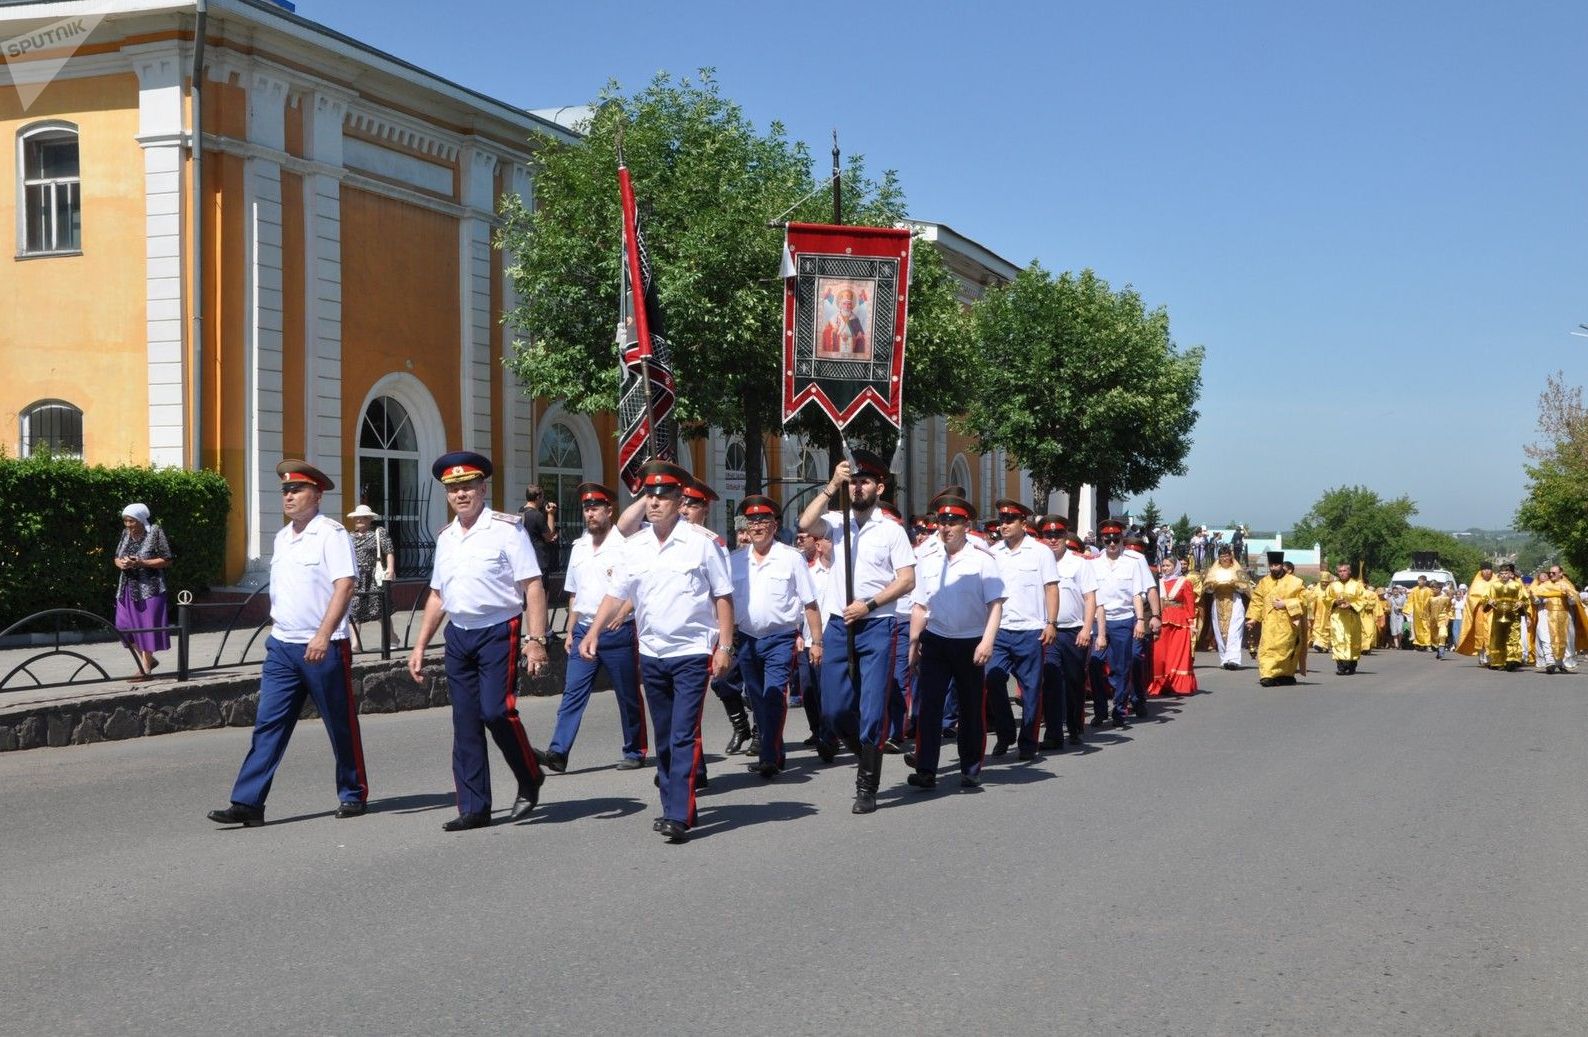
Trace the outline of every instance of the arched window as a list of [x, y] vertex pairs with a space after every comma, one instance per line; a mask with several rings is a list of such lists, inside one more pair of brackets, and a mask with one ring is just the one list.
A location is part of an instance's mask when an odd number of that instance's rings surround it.
[[583, 455], [578, 438], [564, 422], [552, 420], [542, 425], [536, 462], [539, 483], [544, 493], [544, 500], [558, 504], [557, 525], [562, 544], [570, 545], [582, 529], [582, 513], [576, 492], [579, 484], [585, 480]]
[[969, 465], [963, 454], [956, 456], [950, 468], [949, 483], [963, 487], [970, 493], [974, 493]]
[[432, 534], [423, 527], [428, 505], [429, 482], [420, 482], [419, 452], [416, 432], [405, 407], [391, 396], [378, 396], [370, 401], [361, 421], [358, 446], [357, 503], [366, 503], [382, 516], [397, 551], [399, 573], [405, 575], [423, 571], [428, 565]]
[[81, 458], [83, 454], [83, 412], [72, 404], [59, 400], [43, 400], [24, 408], [20, 415], [19, 456], [26, 457], [39, 453]]
[[43, 123], [24, 128], [18, 134], [18, 167], [21, 172], [20, 190], [19, 253], [26, 254], [74, 253], [81, 250], [81, 193], [78, 136], [76, 127], [68, 123]]
[[820, 470], [816, 451], [807, 445], [801, 452], [798, 467], [796, 471], [796, 478], [803, 482], [814, 483], [821, 481]]

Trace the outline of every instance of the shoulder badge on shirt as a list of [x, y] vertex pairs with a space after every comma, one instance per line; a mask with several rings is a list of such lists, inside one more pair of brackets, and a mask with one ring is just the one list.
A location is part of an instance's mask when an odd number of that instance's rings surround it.
[[522, 525], [523, 521], [522, 516], [518, 514], [511, 514], [493, 510], [492, 515], [495, 520], [514, 525]]

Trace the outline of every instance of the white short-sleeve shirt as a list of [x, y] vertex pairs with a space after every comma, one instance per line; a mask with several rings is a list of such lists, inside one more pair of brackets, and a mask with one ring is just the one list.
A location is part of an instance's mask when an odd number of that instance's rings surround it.
[[923, 561], [912, 596], [914, 603], [922, 605], [928, 612], [926, 629], [939, 636], [949, 638], [980, 638], [985, 630], [991, 604], [1005, 597], [1004, 586], [997, 562], [990, 552], [978, 550], [967, 544], [951, 556], [944, 550]]
[[571, 549], [566, 571], [564, 586], [569, 596], [571, 611], [588, 620], [596, 614], [603, 599], [609, 594], [613, 572], [619, 561], [626, 538], [615, 528], [610, 528], [598, 547], [589, 531], [577, 539]]
[[1027, 534], [1023, 537], [1018, 548], [1011, 550], [1007, 542], [1002, 541], [992, 546], [991, 551], [999, 566], [1006, 593], [1001, 625], [1003, 630], [1027, 632], [1041, 630], [1047, 623], [1045, 590], [1048, 585], [1058, 583], [1058, 574], [1052, 550]]
[[523, 612], [524, 600], [517, 583], [542, 576], [534, 550], [524, 533], [518, 517], [486, 508], [468, 530], [455, 518], [437, 537], [430, 588], [439, 593], [450, 622], [461, 629], [483, 629], [506, 621]]
[[[854, 600], [865, 601], [894, 581], [899, 570], [913, 567], [916, 563], [915, 552], [903, 527], [892, 520], [879, 509], [874, 509], [866, 524], [857, 528], [851, 523], [851, 549], [854, 555]], [[843, 512], [833, 511], [823, 515], [833, 547], [833, 564], [820, 609], [825, 615], [841, 615], [848, 602], [845, 596], [845, 561], [843, 555]]]
[[1067, 550], [1062, 559], [1056, 559], [1056, 569], [1059, 580], [1059, 605], [1057, 625], [1062, 629], [1073, 628], [1082, 625], [1085, 617], [1084, 594], [1097, 592], [1097, 580], [1093, 563], [1075, 551]]
[[[330, 604], [336, 579], [356, 578], [357, 566], [351, 537], [343, 525], [323, 514], [316, 514], [299, 534], [290, 522], [276, 533], [271, 560], [269, 591], [274, 637], [281, 642], [307, 644], [315, 636]], [[344, 613], [331, 635], [332, 640], [346, 639], [350, 632], [347, 617]]]
[[657, 658], [673, 658], [712, 653], [718, 638], [714, 599], [733, 595], [726, 552], [712, 539], [680, 519], [665, 539], [658, 539], [654, 527], [647, 526], [624, 542], [621, 560], [612, 577], [612, 596], [634, 603], [639, 652]]
[[750, 546], [737, 549], [729, 556], [736, 626], [739, 631], [756, 638], [799, 629], [805, 604], [816, 602], [816, 590], [804, 557], [792, 547], [773, 541], [764, 559], [758, 559]]
[[1122, 551], [1118, 559], [1109, 559], [1106, 553], [1090, 561], [1097, 583], [1097, 605], [1104, 613], [1106, 623], [1135, 618], [1134, 598], [1156, 584], [1147, 575], [1145, 560]]

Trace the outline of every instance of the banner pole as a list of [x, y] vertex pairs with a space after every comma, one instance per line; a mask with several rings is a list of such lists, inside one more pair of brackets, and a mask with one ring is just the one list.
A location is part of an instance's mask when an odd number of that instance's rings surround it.
[[[843, 526], [843, 554], [845, 565], [845, 596], [846, 606], [855, 602], [854, 585], [852, 518], [852, 504], [848, 481], [840, 489]], [[841, 206], [842, 198], [840, 155], [837, 131], [834, 127], [832, 134], [832, 167], [833, 225], [843, 225]], [[849, 681], [858, 694], [860, 681], [855, 630], [853, 625], [846, 621], [845, 625]], [[842, 426], [837, 426], [842, 447], [853, 477], [853, 458]]]

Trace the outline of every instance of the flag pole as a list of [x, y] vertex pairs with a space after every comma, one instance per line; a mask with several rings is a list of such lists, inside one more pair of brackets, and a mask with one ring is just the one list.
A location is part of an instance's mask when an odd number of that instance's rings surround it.
[[619, 171], [623, 226], [623, 258], [629, 293], [629, 303], [635, 316], [636, 328], [642, 342], [640, 373], [644, 398], [647, 460], [655, 460], [657, 431], [653, 408], [653, 397], [649, 363], [650, 347], [648, 320], [643, 295], [636, 301], [634, 292], [641, 286], [634, 198], [623, 154], [624, 121], [620, 111], [615, 134], [615, 148]]
[[[843, 526], [843, 556], [845, 564], [845, 608], [855, 600], [852, 531], [852, 503], [847, 480], [840, 490]], [[843, 225], [840, 154], [837, 130], [832, 130], [832, 169], [833, 225]], [[859, 677], [858, 656], [854, 626], [846, 620], [845, 625], [849, 681], [859, 691]], [[853, 477], [853, 458], [841, 425], [838, 429], [842, 447]]]

